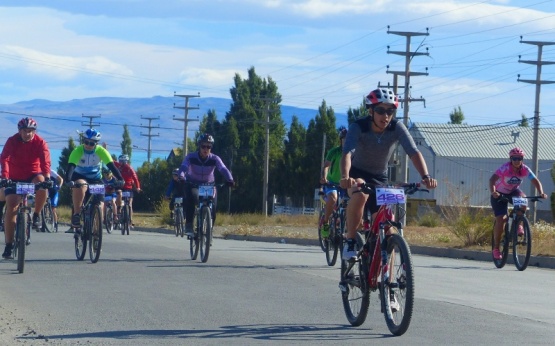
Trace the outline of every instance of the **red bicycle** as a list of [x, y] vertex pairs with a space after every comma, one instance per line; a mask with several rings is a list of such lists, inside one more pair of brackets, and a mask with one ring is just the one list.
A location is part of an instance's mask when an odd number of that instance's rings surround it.
[[395, 221], [395, 210], [400, 220], [404, 215], [405, 211], [400, 205], [405, 203], [405, 197], [419, 191], [430, 192], [421, 188], [419, 182], [394, 186], [374, 187], [364, 184], [360, 184], [361, 190], [365, 193], [371, 194], [375, 193], [379, 208], [374, 221], [367, 215], [363, 232], [357, 232], [357, 256], [349, 260], [342, 260], [341, 267], [341, 280], [339, 286], [342, 293], [342, 300], [347, 319], [354, 326], [360, 326], [365, 320], [368, 312], [370, 292], [378, 290], [381, 303], [381, 311], [384, 315], [386, 323], [391, 333], [398, 336], [403, 334], [408, 330], [412, 316], [414, 300], [414, 280], [413, 265], [409, 245], [403, 237], [402, 223]]

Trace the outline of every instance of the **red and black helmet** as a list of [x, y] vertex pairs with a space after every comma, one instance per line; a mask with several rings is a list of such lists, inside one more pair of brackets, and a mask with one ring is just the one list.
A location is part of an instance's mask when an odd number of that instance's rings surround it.
[[37, 123], [34, 119], [27, 117], [26, 118], [22, 118], [18, 123], [18, 130], [25, 129], [32, 129], [36, 130], [37, 128]]

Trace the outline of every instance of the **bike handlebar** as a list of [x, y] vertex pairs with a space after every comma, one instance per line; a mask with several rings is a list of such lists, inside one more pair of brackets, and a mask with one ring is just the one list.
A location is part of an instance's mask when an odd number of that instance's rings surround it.
[[[38, 189], [49, 189], [53, 187], [54, 186], [53, 181], [49, 180], [37, 183], [33, 183], [35, 186], [35, 190]], [[0, 179], [0, 188], [9, 187], [15, 187], [17, 184], [22, 182], [14, 181], [10, 180], [12, 179]]]
[[417, 192], [429, 192], [429, 190], [424, 188], [420, 188], [421, 183], [405, 183], [390, 185], [374, 185], [364, 182], [366, 183], [359, 183], [355, 184], [364, 192], [369, 193], [373, 192], [375, 188], [386, 187], [403, 188], [406, 195], [411, 195]]

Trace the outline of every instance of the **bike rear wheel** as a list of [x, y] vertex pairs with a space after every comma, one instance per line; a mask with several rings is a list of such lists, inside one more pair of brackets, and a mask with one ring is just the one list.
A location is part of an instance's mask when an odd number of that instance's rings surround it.
[[[342, 259], [341, 264], [341, 277], [340, 285], [342, 301], [344, 309], [347, 319], [352, 326], [359, 326], [364, 323], [368, 312], [369, 302], [368, 268], [369, 260], [368, 253], [364, 250], [361, 256], [353, 263]], [[357, 251], [364, 246], [364, 241], [361, 235], [357, 232], [356, 245]]]
[[200, 252], [200, 258], [203, 263], [207, 262], [210, 250], [211, 243], [212, 221], [211, 209], [207, 206], [203, 206], [201, 213], [201, 220], [199, 230], [199, 234], [200, 242], [199, 240]]
[[326, 258], [328, 266], [334, 266], [336, 263], [338, 253], [339, 245], [337, 241], [337, 234], [341, 232], [340, 227], [340, 221], [337, 215], [332, 215], [330, 222], [329, 229], [329, 236], [325, 240], [326, 245], [325, 248]]
[[16, 224], [16, 228], [14, 250], [14, 255], [17, 259], [17, 269], [20, 274], [24, 272], [25, 259], [26, 243], [26, 239], [29, 235], [30, 229], [28, 230], [30, 226], [30, 222], [29, 215], [22, 212], [18, 212]]
[[[397, 336], [404, 334], [408, 329], [411, 321], [414, 303], [414, 280], [413, 265], [410, 250], [408, 245], [404, 238], [397, 234], [392, 234], [387, 239], [387, 248], [389, 272], [389, 281], [381, 283], [381, 293], [384, 315], [387, 326], [391, 333]], [[398, 309], [392, 307], [392, 300], [396, 301], [399, 305]]]
[[50, 203], [46, 203], [43, 208], [41, 214], [43, 221], [43, 225], [44, 231], [49, 232], [49, 233], [54, 232], [55, 228], [54, 226], [55, 222], [54, 221], [54, 217], [51, 205]]
[[89, 230], [90, 237], [89, 242], [89, 251], [90, 259], [92, 263], [96, 263], [100, 256], [102, 244], [102, 229], [103, 231], [101, 216], [101, 210], [99, 205], [93, 207], [91, 211]]
[[519, 271], [524, 271], [527, 267], [529, 262], [531, 251], [532, 242], [532, 238], [530, 226], [527, 217], [523, 217], [519, 218], [522, 223], [524, 234], [521, 236], [519, 236], [517, 231], [518, 227], [518, 222], [513, 222], [512, 232], [513, 240], [512, 244], [513, 248], [513, 257], [514, 263], [516, 267]]
[[[509, 238], [508, 233], [509, 235], [508, 226], [508, 222], [506, 222], [505, 225], [504, 230], [501, 236], [499, 247], [499, 251], [501, 252], [502, 256], [502, 258], [498, 260], [492, 257], [493, 262], [497, 268], [503, 268], [507, 262], [509, 245]], [[492, 248], [492, 252], [494, 248], [494, 232], [493, 230], [492, 235], [492, 242], [491, 240]], [[495, 231], [495, 223], [497, 222], [494, 222], [494, 229]]]

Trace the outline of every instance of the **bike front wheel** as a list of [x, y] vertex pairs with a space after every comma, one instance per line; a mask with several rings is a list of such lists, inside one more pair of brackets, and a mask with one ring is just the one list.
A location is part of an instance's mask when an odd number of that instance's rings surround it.
[[91, 235], [89, 241], [89, 251], [90, 259], [92, 263], [96, 263], [99, 259], [101, 251], [102, 243], [102, 229], [103, 231], [101, 216], [101, 211], [100, 206], [96, 205], [91, 211], [92, 215], [91, 213], [89, 228], [89, 234]]
[[[352, 326], [359, 326], [363, 324], [367, 316], [369, 305], [369, 293], [368, 276], [369, 260], [368, 253], [363, 251], [357, 260], [353, 262], [347, 261], [342, 259], [341, 264], [341, 280], [339, 285], [341, 292], [341, 296], [344, 309], [347, 319]], [[361, 234], [357, 233], [356, 243], [356, 250], [359, 251], [364, 245], [364, 241]]]
[[122, 235], [129, 235], [129, 232], [131, 224], [130, 217], [131, 217], [130, 212], [130, 206], [127, 204], [122, 207], [122, 218], [121, 229]]
[[201, 220], [199, 229], [198, 234], [199, 234], [200, 258], [203, 263], [207, 262], [210, 250], [211, 243], [212, 221], [211, 209], [207, 206], [203, 206], [201, 213]]
[[77, 260], [82, 261], [84, 258], [86, 253], [87, 243], [87, 239], [86, 235], [84, 231], [85, 227], [89, 227], [86, 225], [83, 226], [83, 218], [81, 215], [81, 227], [73, 229], [75, 230], [74, 238], [75, 248], [75, 252]]
[[193, 236], [189, 236], [190, 248], [190, 254], [191, 260], [196, 260], [199, 250], [199, 228], [198, 223], [199, 225], [198, 218], [201, 216], [196, 212], [194, 217], [194, 221], [193, 223], [194, 227]]
[[114, 228], [114, 217], [112, 208], [106, 208], [105, 211], [104, 220], [104, 224], [106, 228], [107, 234], [108, 232], [110, 235]]
[[324, 216], [324, 209], [322, 208], [319, 213], [318, 224], [318, 237], [320, 246], [323, 252], [326, 252], [327, 243], [326, 242], [326, 238], [322, 236], [322, 231], [325, 223]]
[[518, 235], [518, 222], [513, 222], [512, 233], [513, 239], [512, 243], [513, 251], [513, 257], [514, 263], [516, 267], [519, 271], [523, 271], [527, 268], [529, 261], [531, 252], [532, 240], [532, 236], [530, 226], [527, 217], [523, 217], [519, 219], [521, 221], [524, 233], [522, 235]]
[[44, 206], [42, 211], [43, 225], [45, 231], [50, 233], [55, 231], [55, 227], [54, 217], [51, 205], [50, 203], [46, 203]]
[[184, 221], [183, 212], [181, 208], [175, 208], [174, 213], [174, 225], [175, 233], [176, 237], [180, 236], [183, 237], [184, 235]]
[[384, 268], [389, 278], [381, 283], [381, 294], [383, 310], [387, 326], [391, 333], [397, 336], [404, 334], [408, 329], [411, 321], [414, 303], [414, 278], [413, 265], [410, 250], [408, 245], [404, 238], [397, 234], [393, 234], [387, 238], [388, 268]]
[[25, 259], [26, 245], [26, 238], [29, 237], [30, 229], [30, 220], [29, 216], [22, 212], [19, 212], [17, 217], [16, 224], [15, 242], [14, 251], [14, 255], [17, 259], [17, 269], [20, 274], [24, 272]]

